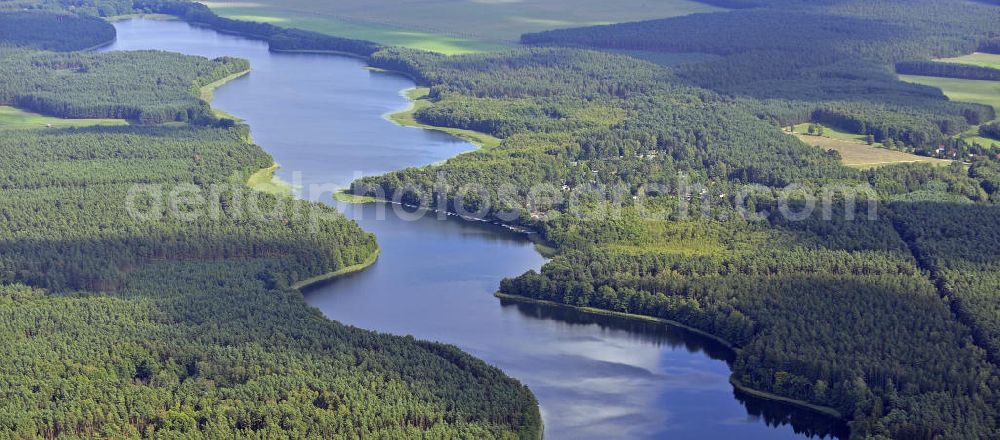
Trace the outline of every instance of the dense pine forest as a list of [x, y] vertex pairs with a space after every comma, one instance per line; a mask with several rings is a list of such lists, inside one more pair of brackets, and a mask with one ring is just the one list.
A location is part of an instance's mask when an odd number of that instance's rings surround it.
[[[939, 89], [898, 81], [896, 68], [951, 77], [984, 79], [993, 72], [929, 62], [933, 58], [996, 50], [1000, 10], [993, 3], [952, 0], [705, 0], [732, 11], [525, 35], [526, 47], [495, 53], [450, 57], [218, 18], [201, 5], [178, 2], [136, 2], [131, 10], [161, 12], [270, 41], [272, 49], [345, 51], [368, 57], [371, 66], [406, 73], [430, 89], [429, 104], [414, 115], [422, 123], [481, 131], [503, 139], [500, 145], [465, 154], [438, 165], [359, 180], [352, 189], [361, 194], [406, 193], [400, 200], [512, 223], [537, 231], [557, 252], [543, 269], [503, 281], [500, 293], [670, 319], [723, 338], [735, 347], [735, 383], [833, 409], [849, 421], [854, 438], [995, 438], [1000, 436], [1000, 373], [996, 252], [1000, 171], [995, 154], [957, 137], [972, 130], [990, 137], [997, 114], [990, 106], [948, 100]], [[535, 435], [540, 422], [529, 391], [494, 370], [448, 347], [361, 332], [324, 321], [284, 287], [295, 280], [360, 261], [376, 245], [355, 226], [332, 214], [321, 234], [305, 239], [292, 202], [269, 221], [131, 225], [109, 206], [107, 189], [133, 182], [208, 185], [267, 165], [268, 157], [247, 142], [244, 127], [216, 127], [214, 123], [178, 128], [136, 126], [29, 134], [4, 146], [3, 188], [12, 194], [2, 212], [15, 227], [3, 234], [0, 308], [13, 317], [5, 330], [20, 348], [10, 366], [48, 363], [33, 335], [72, 327], [80, 340], [98, 348], [104, 331], [130, 335], [121, 351], [81, 350], [73, 355], [94, 370], [81, 393], [65, 372], [48, 370], [46, 384], [34, 384], [31, 369], [7, 392], [11, 415], [56, 404], [58, 424], [42, 409], [16, 418], [18, 433], [187, 431], [248, 434], [353, 432], [357, 435], [502, 437]], [[964, 161], [947, 166], [900, 164], [864, 170], [841, 166], [839, 154], [810, 146], [783, 132], [783, 127], [805, 122], [819, 123], [928, 155], [953, 149]], [[783, 187], [794, 184], [807, 190], [826, 188], [834, 203], [828, 219], [821, 210], [794, 220], [780, 215]], [[114, 399], [142, 395], [128, 415], [90, 427], [95, 404], [80, 396], [103, 392]], [[10, 51], [11, 60], [40, 57], [39, 78], [66, 74], [55, 59], [89, 63], [89, 56]], [[705, 61], [664, 67], [628, 53], [712, 53]], [[143, 53], [168, 67], [197, 62], [204, 76], [238, 60], [170, 60], [168, 55]], [[103, 16], [125, 12], [112, 2], [82, 2], [80, 12]], [[69, 103], [105, 116], [114, 109], [61, 93]], [[160, 109], [152, 122], [200, 118]], [[86, 325], [93, 316], [119, 316], [107, 330]], [[5, 76], [10, 101], [27, 88]], [[60, 9], [58, 2], [33, 2], [38, 9]], [[153, 174], [134, 163], [158, 162]], [[863, 187], [853, 206], [844, 195]], [[383, 402], [376, 412], [355, 403]], [[44, 343], [69, 345], [63, 334]], [[131, 150], [136, 138], [152, 147]], [[152, 104], [139, 95], [132, 106]], [[221, 323], [208, 316], [236, 316]], [[792, 197], [795, 210], [808, 203]]]
[[[93, 48], [113, 41], [115, 37], [115, 28], [110, 24], [98, 18], [57, 12], [16, 12], [0, 14], [0, 41], [7, 45], [52, 51], [72, 51]], [[59, 35], [52, 32], [55, 28], [59, 28]]]
[[222, 58], [214, 60], [199, 59], [166, 52], [120, 52], [96, 55], [89, 53], [54, 54], [16, 50], [0, 50], [0, 102], [43, 114], [67, 118], [105, 118], [124, 119], [141, 124], [157, 124], [167, 122], [190, 122], [202, 125], [209, 125], [218, 122], [207, 104], [199, 99], [196, 92], [203, 86], [251, 68], [245, 60]]
[[[128, 118], [132, 126], [0, 131], [0, 330], [5, 344], [0, 391], [0, 436], [15, 438], [236, 438], [415, 438], [538, 438], [541, 426], [537, 405], [529, 390], [500, 371], [451, 347], [349, 328], [326, 319], [289, 286], [295, 282], [366, 261], [378, 250], [375, 238], [332, 209], [286, 197], [253, 192], [243, 184], [250, 173], [270, 166], [273, 160], [250, 140], [248, 127], [214, 120], [207, 103], [196, 97], [199, 87], [247, 68], [245, 60], [200, 58], [160, 52], [61, 54], [6, 47], [1, 53], [3, 101], [54, 116]], [[9, 46], [19, 45], [20, 37], [6, 39]], [[52, 47], [72, 47], [67, 41]]]

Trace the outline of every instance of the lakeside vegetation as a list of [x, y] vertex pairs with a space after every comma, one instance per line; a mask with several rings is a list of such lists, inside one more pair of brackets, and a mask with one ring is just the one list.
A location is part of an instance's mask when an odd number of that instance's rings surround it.
[[[353, 271], [370, 263], [379, 250], [374, 237], [329, 207], [291, 199], [288, 195], [251, 192], [244, 184], [256, 171], [270, 172], [273, 159], [250, 141], [248, 127], [212, 117], [208, 104], [200, 98], [203, 87], [247, 69], [245, 60], [214, 60], [152, 51], [94, 54], [64, 54], [4, 49], [2, 88], [12, 102], [33, 104], [53, 115], [129, 116], [135, 125], [36, 130], [5, 130], [0, 139], [0, 297], [0, 334], [7, 343], [2, 369], [1, 435], [18, 438], [139, 437], [281, 438], [386, 437], [538, 438], [542, 427], [537, 404], [527, 388], [490, 366], [450, 346], [364, 331], [328, 321], [292, 288], [312, 278]], [[186, 195], [172, 204], [161, 198], [176, 193]]]
[[387, 118], [394, 123], [404, 126], [439, 131], [446, 133], [469, 142], [480, 148], [494, 148], [500, 145], [500, 139], [482, 132], [445, 126], [437, 126], [422, 122], [427, 117], [422, 117], [422, 112], [431, 108], [433, 104], [429, 99], [430, 89], [425, 87], [415, 87], [404, 92], [405, 97], [410, 101], [409, 108], [388, 114]]
[[292, 194], [293, 189], [289, 183], [283, 181], [275, 175], [276, 171], [281, 167], [277, 164], [274, 164], [269, 167], [263, 168], [252, 173], [246, 180], [246, 185], [253, 190], [262, 192], [278, 196], [286, 196]]

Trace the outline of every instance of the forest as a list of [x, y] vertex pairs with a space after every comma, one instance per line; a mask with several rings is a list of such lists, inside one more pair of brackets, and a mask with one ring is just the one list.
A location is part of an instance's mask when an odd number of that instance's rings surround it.
[[[72, 51], [88, 49], [113, 41], [116, 35], [115, 27], [100, 18], [63, 13], [41, 12], [15, 12], [13, 13], [0, 13], [0, 40], [8, 45], [50, 51]], [[63, 35], [54, 35], [51, 29], [58, 28]]]
[[640, 22], [524, 34], [522, 41], [533, 45], [554, 45], [657, 52], [700, 52], [725, 56], [717, 61], [678, 66], [675, 72], [687, 82], [732, 96], [747, 96], [765, 100], [760, 110], [784, 126], [811, 120], [859, 134], [873, 134], [879, 142], [889, 139], [929, 153], [942, 141], [995, 117], [995, 111], [987, 106], [949, 102], [937, 89], [903, 83], [896, 79], [889, 65], [974, 52], [995, 37], [995, 23], [1000, 21], [1000, 10], [984, 4], [935, 0], [866, 2], [847, 0], [823, 2], [768, 2], [766, 7]]
[[201, 87], [236, 73], [248, 70], [249, 66], [245, 60], [226, 58], [211, 60], [189, 57], [167, 52], [115, 52], [106, 54], [76, 53], [59, 54], [0, 48], [0, 103], [48, 115], [66, 118], [107, 118], [124, 119], [140, 124], [157, 124], [167, 122], [190, 122], [201, 125], [210, 125], [218, 122], [207, 103], [201, 101], [195, 92]]
[[[709, 0], [733, 11], [524, 35], [524, 47], [496, 53], [453, 56], [316, 37], [317, 43], [278, 27], [219, 19], [201, 6], [177, 2], [137, 3], [141, 10], [171, 13], [224, 30], [260, 36], [277, 49], [337, 50], [366, 55], [371, 66], [405, 73], [430, 89], [430, 104], [415, 115], [423, 123], [482, 131], [503, 139], [500, 145], [461, 155], [437, 166], [404, 170], [354, 182], [356, 194], [406, 193], [403, 200], [530, 227], [557, 251], [543, 269], [506, 280], [497, 288], [507, 294], [671, 319], [721, 337], [736, 347], [732, 377], [747, 386], [835, 409], [849, 419], [852, 438], [1000, 438], [996, 260], [996, 202], [1000, 201], [1000, 171], [993, 152], [972, 148], [957, 136], [996, 118], [994, 108], [948, 100], [939, 89], [897, 81], [894, 66], [995, 48], [1000, 9], [987, 3], [952, 0]], [[288, 426], [309, 434], [343, 432], [374, 436], [530, 437], [541, 424], [530, 391], [452, 348], [347, 329], [310, 314], [298, 295], [281, 290], [293, 280], [358, 261], [375, 243], [338, 216], [318, 237], [327, 253], [303, 245], [295, 216], [278, 214], [264, 223], [224, 222], [187, 228], [172, 221], [114, 232], [102, 219], [118, 219], [100, 190], [127, 182], [216, 183], [222, 169], [236, 174], [267, 163], [267, 156], [237, 148], [249, 144], [242, 129], [200, 126], [181, 129], [141, 126], [48, 133], [8, 146], [2, 184], [14, 194], [3, 213], [15, 224], [3, 246], [38, 258], [0, 260], [6, 307], [65, 311], [53, 326], [81, 328], [74, 308], [102, 290], [99, 313], [129, 315], [128, 328], [146, 328], [159, 339], [138, 339], [126, 357], [94, 358], [96, 350], [79, 353], [85, 364], [124, 369], [109, 376], [141, 386], [206, 396], [201, 403], [150, 391], [138, 413], [141, 425], [116, 419], [100, 429], [219, 429], [219, 434], [274, 433]], [[958, 150], [968, 162], [945, 167], [905, 163], [866, 170], [843, 167], [838, 157], [788, 136], [781, 127], [812, 121], [930, 154], [941, 148]], [[818, 212], [794, 222], [779, 215], [783, 186], [834, 189], [831, 219]], [[622, 51], [714, 53], [707, 61], [665, 67], [615, 52]], [[59, 429], [85, 430], [91, 403], [71, 399], [74, 410], [60, 413]], [[67, 394], [21, 391], [9, 406], [36, 408]], [[98, 134], [119, 148], [88, 153], [87, 164], [69, 150], [86, 149]], [[120, 148], [139, 136], [154, 147], [151, 155]], [[38, 432], [41, 418], [30, 415], [17, 419], [23, 432]], [[22, 341], [39, 331], [30, 323], [6, 329]], [[536, 201], [528, 189], [545, 184], [557, 195]], [[44, 359], [29, 340], [17, 359]], [[855, 207], [846, 203], [843, 188], [864, 189]], [[351, 404], [360, 401], [385, 402], [374, 414]], [[131, 163], [155, 160], [159, 175]], [[486, 190], [458, 195], [470, 183]], [[43, 296], [37, 288], [73, 294]], [[749, 187], [753, 195], [737, 201], [737, 193]], [[216, 324], [214, 315], [240, 317]], [[57, 277], [54, 266], [75, 276]], [[214, 155], [194, 145], [216, 146]], [[4, 79], [14, 94], [19, 83]]]
[[[370, 57], [372, 66], [405, 72], [430, 88], [431, 104], [415, 114], [420, 122], [482, 131], [503, 139], [499, 146], [464, 154], [435, 167], [405, 170], [354, 182], [355, 193], [403, 194], [403, 203], [428, 205], [522, 225], [538, 232], [558, 253], [541, 271], [503, 281], [501, 293], [671, 319], [722, 337], [738, 348], [732, 375], [744, 385], [836, 409], [849, 420], [853, 438], [993, 438], [1000, 434], [997, 388], [1000, 383], [988, 322], [996, 290], [987, 277], [969, 273], [978, 293], [950, 294], [955, 273], [938, 270], [925, 254], [948, 248], [957, 234], [990, 247], [993, 223], [964, 213], [990, 209], [997, 200], [997, 166], [992, 153], [971, 147], [955, 136], [997, 117], [991, 107], [950, 101], [938, 89], [899, 82], [893, 73], [895, 63], [973, 52], [991, 35], [1000, 10], [962, 2], [836, 1], [828, 2], [761, 2], [776, 6], [639, 23], [555, 31], [523, 37], [533, 46], [494, 54], [447, 57], [399, 48], [384, 48]], [[783, 134], [781, 127], [806, 121], [817, 122], [928, 152], [943, 145], [973, 154], [969, 165], [900, 164], [862, 171], [841, 166], [838, 158]], [[834, 205], [832, 221], [821, 218], [821, 212], [796, 222], [777, 216], [781, 188], [792, 183], [809, 188], [866, 188], [856, 206]], [[660, 66], [604, 49], [699, 51], [721, 54], [723, 59], [672, 67]], [[764, 218], [743, 218], [734, 195], [749, 183], [755, 190], [743, 205]], [[941, 229], [923, 242], [912, 235], [910, 222]], [[546, 183], [555, 196], [533, 200], [529, 188]], [[866, 217], [867, 199], [877, 203], [875, 220]], [[469, 183], [486, 191], [460, 192]]]
[[993, 139], [1000, 140], [1000, 122], [993, 122], [995, 123], [985, 124], [980, 126], [979, 133], [981, 136]]
[[[248, 127], [237, 124], [203, 124], [208, 107], [195, 93], [200, 86], [248, 67], [244, 60], [200, 58], [160, 52], [59, 54], [3, 48], [2, 85], [5, 101], [57, 115], [130, 117], [132, 126], [70, 129], [5, 130], [0, 135], [0, 334], [5, 342], [0, 393], [0, 436], [15, 438], [415, 438], [539, 438], [541, 422], [536, 401], [527, 387], [454, 347], [360, 330], [329, 321], [288, 285], [367, 260], [379, 248], [374, 238], [331, 208], [281, 196], [251, 192], [243, 183], [251, 172], [270, 166], [274, 160], [250, 140]], [[171, 205], [156, 195], [187, 194]]]

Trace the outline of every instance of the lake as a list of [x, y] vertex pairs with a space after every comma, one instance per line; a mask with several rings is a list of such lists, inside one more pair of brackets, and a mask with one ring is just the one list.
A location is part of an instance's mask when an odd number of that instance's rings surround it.
[[[526, 235], [494, 225], [425, 213], [392, 214], [398, 206], [337, 204], [327, 191], [320, 200], [333, 205], [377, 236], [383, 252], [374, 267], [306, 291], [306, 300], [331, 319], [365, 329], [449, 343], [483, 359], [528, 385], [539, 399], [548, 439], [621, 438], [776, 439], [824, 436], [842, 427], [807, 411], [739, 395], [728, 382], [730, 352], [709, 339], [666, 325], [590, 315], [567, 309], [502, 302], [492, 295], [502, 279], [540, 268], [544, 261]], [[433, 164], [475, 147], [440, 132], [397, 126], [383, 116], [408, 106], [400, 91], [415, 85], [405, 77], [366, 70], [363, 60], [335, 55], [270, 53], [265, 42], [224, 34], [178, 22], [136, 19], [116, 23], [118, 42], [102, 50], [159, 49], [212, 57], [227, 55], [250, 59], [253, 71], [216, 91], [213, 105], [248, 122], [254, 138], [281, 166], [278, 176], [300, 188], [324, 184], [328, 189], [347, 186], [353, 179], [408, 167]]]

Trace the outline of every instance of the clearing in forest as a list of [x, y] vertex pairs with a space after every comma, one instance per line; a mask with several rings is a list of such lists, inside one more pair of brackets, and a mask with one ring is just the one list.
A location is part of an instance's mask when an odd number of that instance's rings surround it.
[[99, 125], [124, 125], [128, 123], [125, 120], [119, 119], [66, 119], [51, 117], [29, 112], [14, 107], [6, 106], [0, 106], [0, 129], [37, 129], [52, 128], [85, 127]]
[[1000, 69], [1000, 54], [992, 54], [975, 52], [975, 53], [958, 57], [941, 59], [937, 60], [942, 62], [964, 64]]
[[826, 150], [834, 150], [840, 154], [842, 162], [847, 166], [866, 169], [881, 166], [899, 163], [906, 163], [925, 162], [943, 165], [948, 165], [952, 161], [916, 155], [899, 151], [882, 148], [877, 145], [869, 145], [863, 141], [865, 136], [835, 131], [829, 128], [824, 128], [824, 136], [804, 134], [806, 124], [797, 126], [792, 134], [807, 144]]

